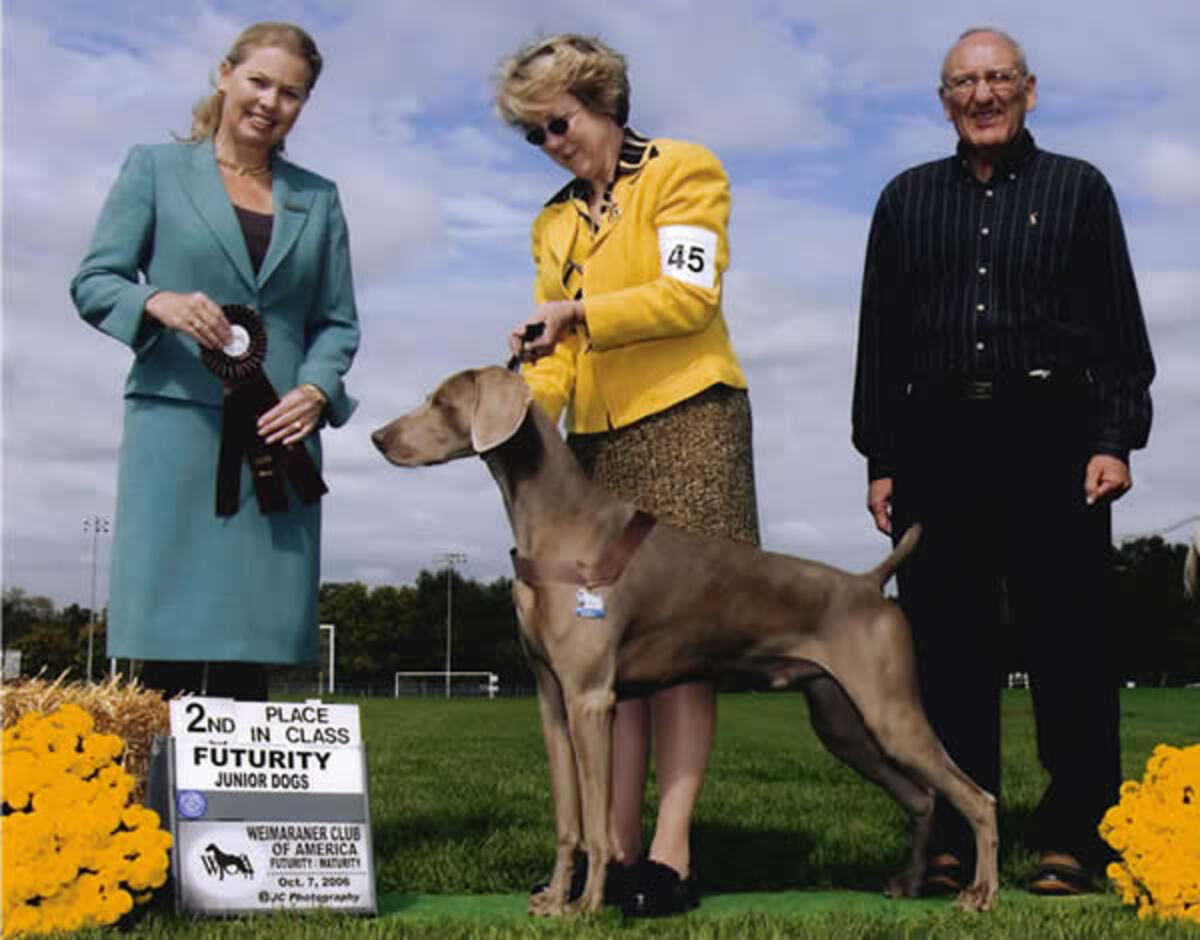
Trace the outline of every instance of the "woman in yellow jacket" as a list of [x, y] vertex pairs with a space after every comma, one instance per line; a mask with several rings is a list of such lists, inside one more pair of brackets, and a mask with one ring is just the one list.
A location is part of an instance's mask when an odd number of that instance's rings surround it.
[[[567, 441], [591, 479], [648, 512], [686, 529], [758, 544], [747, 383], [733, 352], [721, 306], [722, 275], [728, 263], [729, 186], [723, 167], [707, 149], [687, 142], [647, 138], [626, 127], [630, 91], [623, 57], [597, 39], [561, 34], [529, 45], [501, 64], [496, 100], [499, 113], [574, 178], [548, 202], [533, 224], [532, 247], [536, 268], [535, 311], [509, 335], [513, 352], [525, 359], [524, 375], [539, 405], [556, 421], [566, 410]], [[689, 828], [713, 741], [717, 697], [711, 684], [685, 682], [617, 706], [613, 776], [613, 828], [623, 853], [637, 864], [610, 875], [608, 897], [634, 916], [675, 913], [697, 904], [690, 863]], [[655, 833], [647, 856], [641, 857], [641, 816], [652, 726], [660, 800]], [[538, 339], [522, 340], [532, 323], [545, 324]]]

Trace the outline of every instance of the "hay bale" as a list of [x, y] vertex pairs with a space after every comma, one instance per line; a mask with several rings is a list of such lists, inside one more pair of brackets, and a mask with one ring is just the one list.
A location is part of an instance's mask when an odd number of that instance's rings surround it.
[[18, 679], [0, 686], [0, 705], [3, 728], [8, 728], [27, 712], [50, 713], [63, 703], [73, 703], [85, 709], [93, 716], [96, 732], [117, 734], [125, 741], [125, 750], [118, 762], [137, 782], [133, 797], [136, 802], [144, 802], [147, 769], [153, 735], [168, 733], [168, 706], [159, 693], [145, 688], [135, 679], [127, 681], [115, 676], [102, 683], [94, 684], [78, 681], [67, 681], [65, 672], [53, 681], [38, 678]]

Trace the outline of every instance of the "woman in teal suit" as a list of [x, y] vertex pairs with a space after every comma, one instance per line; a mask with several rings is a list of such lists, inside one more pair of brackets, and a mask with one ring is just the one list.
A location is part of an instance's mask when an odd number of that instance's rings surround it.
[[259, 23], [242, 32], [220, 66], [216, 92], [196, 106], [190, 137], [178, 143], [133, 147], [102, 209], [93, 242], [71, 286], [72, 298], [86, 322], [131, 347], [135, 356], [127, 378], [108, 622], [108, 655], [143, 660], [142, 682], [169, 695], [182, 691], [263, 700], [267, 691], [267, 665], [315, 662], [319, 644], [318, 614], [320, 503], [303, 503], [289, 485], [286, 511], [263, 515], [254, 501], [248, 463], [242, 460], [240, 495], [234, 515], [215, 513], [216, 468], [221, 444], [223, 385], [201, 360], [200, 349], [225, 350], [235, 338], [221, 305], [240, 304], [257, 310], [268, 341], [263, 371], [281, 400], [258, 418], [256, 431], [267, 444], [301, 445], [320, 467], [319, 427], [343, 425], [357, 404], [342, 387], [359, 340], [347, 230], [334, 184], [283, 159], [283, 145], [320, 73], [322, 60], [310, 35], [288, 23]]

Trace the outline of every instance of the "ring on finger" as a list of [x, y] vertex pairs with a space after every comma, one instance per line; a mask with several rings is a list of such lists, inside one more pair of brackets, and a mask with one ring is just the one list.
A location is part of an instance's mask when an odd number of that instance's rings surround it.
[[293, 430], [298, 431], [303, 429], [304, 425], [302, 421], [297, 420], [292, 424]]

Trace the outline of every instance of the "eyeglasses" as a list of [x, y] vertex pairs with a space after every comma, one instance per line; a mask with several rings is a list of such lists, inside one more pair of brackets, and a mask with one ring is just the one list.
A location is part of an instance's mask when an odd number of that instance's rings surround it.
[[986, 83], [993, 93], [1002, 95], [1013, 91], [1024, 78], [1024, 73], [1015, 68], [989, 70], [981, 74], [972, 74], [956, 75], [945, 79], [942, 86], [945, 91], [957, 98], [964, 99], [968, 98], [973, 94], [980, 83]]
[[571, 119], [582, 109], [578, 109], [570, 114], [552, 117], [544, 126], [536, 125], [527, 128], [525, 138], [530, 145], [541, 146], [546, 142], [548, 135], [562, 137], [568, 132]]

